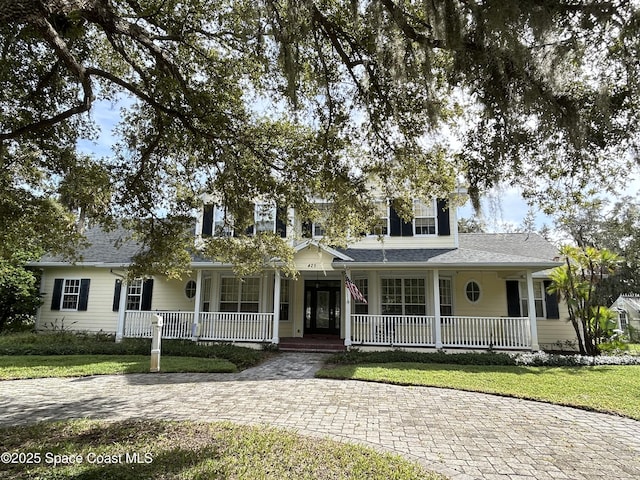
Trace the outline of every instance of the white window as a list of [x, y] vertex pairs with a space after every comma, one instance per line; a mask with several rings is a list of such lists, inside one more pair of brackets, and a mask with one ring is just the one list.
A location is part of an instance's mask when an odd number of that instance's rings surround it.
[[280, 289], [280, 321], [288, 321], [289, 319], [290, 287], [290, 280], [281, 280]]
[[618, 313], [619, 317], [619, 327], [621, 330], [626, 332], [628, 329], [629, 324], [628, 321], [627, 312], [622, 310], [621, 309]]
[[276, 228], [276, 205], [260, 203], [255, 205], [255, 229], [256, 233], [265, 232], [275, 232]]
[[233, 230], [231, 226], [233, 223], [230, 215], [225, 211], [227, 210], [217, 205], [214, 207], [213, 220], [213, 236], [219, 236], [226, 237], [233, 236]]
[[81, 281], [80, 279], [65, 279], [63, 286], [61, 302], [61, 310], [77, 310], [79, 302]]
[[[538, 281], [534, 280], [533, 285], [535, 309], [536, 318], [545, 318], [546, 314], [545, 312], [544, 289], [543, 281]], [[528, 294], [527, 283], [523, 281], [519, 282], [520, 288], [521, 310], [522, 314], [526, 316], [528, 315]]]
[[319, 213], [319, 218], [312, 223], [312, 237], [323, 237], [326, 233], [324, 225], [328, 217], [329, 211], [331, 207], [331, 203], [317, 203], [315, 206]]
[[376, 218], [377, 222], [372, 232], [370, 232], [371, 235], [382, 236], [387, 236], [389, 232], [389, 211], [388, 202], [384, 201], [375, 201], [374, 204]]
[[[368, 314], [368, 304], [360, 301], [358, 299], [352, 298], [352, 313], [357, 314], [361, 314], [365, 315]], [[368, 278], [354, 278], [353, 282], [365, 298], [366, 300], [368, 297]]]
[[136, 279], [127, 285], [127, 295], [126, 310], [141, 310], [142, 300], [143, 283], [142, 279]]
[[381, 281], [381, 312], [385, 315], [426, 315], [426, 303], [425, 282], [423, 278], [383, 278]]
[[414, 231], [415, 235], [436, 235], [436, 209], [433, 200], [426, 202], [418, 199], [414, 199]]
[[210, 312], [211, 286], [212, 282], [210, 277], [204, 277], [202, 284], [202, 312]]
[[449, 316], [453, 315], [452, 283], [452, 280], [449, 278], [440, 278], [439, 281], [440, 312], [440, 316]]
[[234, 277], [223, 277], [221, 280], [220, 305], [220, 311], [225, 312], [259, 312], [260, 285], [260, 279], [253, 277], [241, 280]]

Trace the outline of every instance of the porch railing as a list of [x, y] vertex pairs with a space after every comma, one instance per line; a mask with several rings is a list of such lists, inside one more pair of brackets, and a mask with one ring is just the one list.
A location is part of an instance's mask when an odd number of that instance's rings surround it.
[[151, 324], [152, 317], [157, 314], [163, 317], [162, 337], [166, 339], [191, 339], [195, 336], [200, 340], [223, 341], [251, 341], [256, 342], [271, 341], [273, 334], [273, 313], [244, 313], [211, 312], [201, 313], [198, 329], [194, 331], [193, 327], [194, 319], [194, 312], [156, 311], [125, 311], [124, 337], [131, 338], [150, 338], [152, 329]]
[[125, 318], [124, 337], [141, 338], [151, 338], [151, 333], [152, 329], [151, 324], [152, 317], [157, 314], [163, 317], [162, 337], [168, 339], [179, 339], [190, 338], [191, 334], [194, 315], [193, 312], [175, 311], [125, 311]]
[[418, 346], [435, 346], [435, 316], [406, 316], [384, 315], [352, 315], [352, 344], [373, 345]]
[[[491, 348], [502, 349], [527, 349], [531, 347], [531, 339], [529, 319], [525, 317], [489, 317], [443, 316], [440, 322], [442, 347], [458, 347], [487, 349]], [[352, 315], [352, 345], [410, 346], [423, 347], [436, 347], [436, 320], [434, 316], [356, 315]]]
[[[193, 330], [194, 312], [164, 311], [127, 311], [125, 315], [124, 337], [134, 337], [151, 338], [151, 317], [157, 313], [164, 319], [163, 338], [170, 339], [190, 339], [195, 337], [200, 340], [239, 342], [270, 342], [273, 338], [273, 323], [274, 315], [270, 313], [232, 312], [206, 312], [200, 313], [198, 328]], [[439, 324], [442, 347], [459, 347], [473, 349], [531, 349], [531, 336], [529, 319], [525, 317], [494, 317], [442, 316]], [[367, 315], [353, 314], [351, 318], [351, 341], [352, 345], [436, 347], [436, 320], [434, 316]]]
[[244, 312], [240, 313], [232, 312], [209, 312], [201, 314], [200, 320], [199, 339], [203, 340], [222, 341], [254, 341], [258, 342], [271, 341], [273, 336], [273, 321], [274, 315], [271, 313], [254, 313]]
[[531, 347], [531, 340], [530, 323], [528, 317], [476, 317], [446, 316], [441, 318], [442, 326], [442, 342], [444, 347], [492, 348], [507, 349], [522, 349]]

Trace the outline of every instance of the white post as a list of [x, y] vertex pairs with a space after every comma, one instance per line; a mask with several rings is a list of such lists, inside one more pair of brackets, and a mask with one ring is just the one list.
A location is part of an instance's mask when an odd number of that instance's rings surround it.
[[192, 327], [192, 341], [197, 341], [199, 334], [198, 330], [201, 306], [202, 298], [201, 300], [202, 288], [202, 270], [197, 270], [196, 279], [196, 287], [194, 307], [194, 315]]
[[128, 287], [125, 279], [121, 280], [120, 295], [118, 311], [118, 321], [116, 335], [116, 342], [121, 342], [124, 337], [125, 319], [125, 311], [127, 303]]
[[528, 310], [528, 315], [530, 323], [531, 341], [531, 348], [533, 352], [539, 350], [538, 338], [537, 329], [537, 322], [535, 308], [535, 303], [533, 281], [532, 272], [527, 270], [526, 275], [527, 284]]
[[163, 317], [157, 315], [153, 315], [151, 323], [152, 323], [152, 340], [151, 349], [150, 372], [160, 372], [161, 343], [163, 321]]
[[350, 279], [350, 270], [345, 270], [343, 277], [343, 282], [345, 294], [345, 334], [344, 345], [349, 348], [352, 344], [351, 317], [351, 293], [347, 287], [346, 289], [346, 278], [348, 275]]
[[440, 304], [439, 274], [439, 270], [435, 269], [437, 270], [433, 270], [433, 288], [434, 304], [435, 338], [435, 345], [437, 349], [442, 349], [442, 342]]
[[275, 271], [275, 277], [273, 299], [273, 333], [272, 344], [279, 344], [279, 334], [280, 312], [281, 279], [280, 271], [277, 268]]

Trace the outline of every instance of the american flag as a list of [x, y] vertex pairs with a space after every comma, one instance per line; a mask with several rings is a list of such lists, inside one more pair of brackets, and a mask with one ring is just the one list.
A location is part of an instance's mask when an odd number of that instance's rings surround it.
[[356, 300], [362, 303], [367, 304], [367, 301], [363, 294], [360, 291], [356, 285], [351, 280], [348, 276], [345, 276], [345, 283], [347, 288], [350, 292], [352, 297]]

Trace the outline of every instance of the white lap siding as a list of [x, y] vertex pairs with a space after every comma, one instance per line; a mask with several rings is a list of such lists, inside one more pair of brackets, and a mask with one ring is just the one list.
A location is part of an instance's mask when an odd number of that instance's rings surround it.
[[[36, 326], [38, 330], [49, 331], [63, 328], [68, 330], [112, 333], [116, 333], [118, 312], [114, 310], [114, 294], [116, 281], [121, 277], [112, 274], [108, 268], [84, 267], [48, 267], [43, 269], [41, 292], [43, 296], [43, 302], [38, 315]], [[185, 286], [188, 279], [178, 280], [167, 280], [161, 277], [154, 279], [151, 306], [151, 310], [193, 311], [195, 300], [187, 298], [185, 291]], [[90, 279], [86, 310], [58, 310], [52, 309], [52, 301], [56, 279]]]

